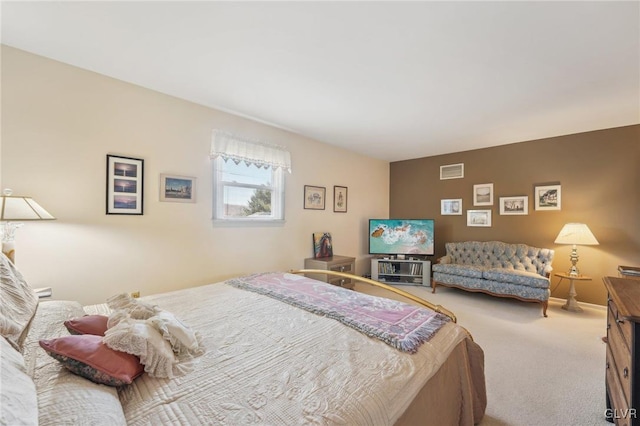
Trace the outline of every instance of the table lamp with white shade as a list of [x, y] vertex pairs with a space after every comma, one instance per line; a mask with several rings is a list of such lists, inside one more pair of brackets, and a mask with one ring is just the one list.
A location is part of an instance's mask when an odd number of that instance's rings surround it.
[[0, 197], [0, 231], [2, 235], [2, 252], [15, 264], [15, 233], [18, 228], [22, 226], [22, 221], [51, 220], [56, 219], [30, 197], [22, 196], [13, 196], [11, 189], [5, 189]]
[[567, 223], [561, 230], [555, 241], [556, 244], [569, 244], [573, 245], [570, 258], [572, 265], [568, 273], [571, 276], [576, 277], [580, 275], [577, 265], [578, 260], [577, 245], [598, 245], [599, 243], [586, 224], [580, 223]]

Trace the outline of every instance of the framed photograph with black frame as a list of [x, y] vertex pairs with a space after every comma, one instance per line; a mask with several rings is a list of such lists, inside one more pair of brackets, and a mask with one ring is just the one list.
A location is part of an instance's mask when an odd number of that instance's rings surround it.
[[304, 185], [304, 209], [325, 210], [326, 188], [317, 186]]
[[140, 159], [111, 155], [107, 155], [107, 161], [106, 214], [135, 215], [143, 215], [143, 176], [144, 160]]
[[333, 212], [342, 212], [347, 213], [347, 200], [348, 188], [343, 186], [334, 186], [334, 203]]

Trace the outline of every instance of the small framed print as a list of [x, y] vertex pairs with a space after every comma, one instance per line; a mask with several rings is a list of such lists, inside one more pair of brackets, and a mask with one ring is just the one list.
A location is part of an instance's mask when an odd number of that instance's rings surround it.
[[334, 186], [334, 203], [333, 212], [342, 212], [347, 213], [347, 200], [348, 188], [343, 186]]
[[195, 196], [196, 192], [195, 191], [196, 178], [194, 177], [181, 176], [165, 174], [160, 174], [160, 202], [196, 203]]
[[144, 161], [140, 159], [111, 155], [107, 155], [107, 173], [106, 204], [106, 214], [135, 215], [143, 215], [143, 173]]
[[441, 215], [462, 215], [462, 199], [441, 199]]
[[536, 211], [541, 210], [541, 211], [548, 210], [561, 210], [561, 185], [549, 185], [545, 186], [534, 186], [534, 197], [535, 209]]
[[493, 183], [489, 183], [485, 184], [477, 184], [473, 186], [473, 206], [488, 206], [493, 205]]
[[492, 214], [491, 216], [492, 210], [467, 210], [467, 226], [472, 227], [491, 227], [491, 220]]
[[326, 188], [317, 186], [305, 185], [304, 188], [304, 209], [323, 210], [325, 209]]
[[528, 215], [528, 196], [515, 196], [513, 197], [500, 197], [499, 201], [500, 211], [500, 215]]

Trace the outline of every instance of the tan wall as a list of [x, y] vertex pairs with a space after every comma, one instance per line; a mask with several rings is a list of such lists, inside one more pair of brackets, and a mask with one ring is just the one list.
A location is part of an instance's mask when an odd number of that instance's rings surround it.
[[[312, 255], [312, 232], [331, 231], [336, 253], [358, 257], [357, 272], [368, 272], [366, 231], [369, 217], [385, 217], [388, 213], [388, 186], [389, 164], [311, 140], [289, 132], [188, 102], [8, 47], [2, 46], [2, 108], [1, 185], [13, 189], [15, 195], [30, 195], [57, 217], [57, 221], [27, 223], [17, 234], [16, 263], [33, 287], [52, 286], [55, 299], [74, 299], [86, 303], [98, 303], [118, 292], [140, 290], [142, 295], [218, 281], [238, 274], [303, 267], [303, 259]], [[212, 188], [209, 154], [211, 131], [215, 128], [287, 146], [292, 155], [293, 173], [286, 177], [286, 224], [277, 226], [214, 227], [211, 220]], [[117, 216], [105, 214], [106, 157], [108, 153], [145, 159], [144, 216]], [[197, 177], [197, 204], [159, 202], [159, 173], [170, 173]], [[325, 211], [303, 210], [303, 188], [305, 184], [327, 187], [327, 207]], [[348, 213], [334, 213], [332, 207], [332, 185], [348, 186]]]
[[[444, 242], [474, 240], [484, 241], [495, 240], [555, 249], [554, 272], [566, 272], [569, 267], [570, 246], [556, 245], [554, 241], [563, 224], [569, 222], [587, 223], [601, 245], [578, 247], [579, 261], [578, 265], [582, 274], [593, 277], [593, 281], [577, 283], [578, 300], [602, 305], [606, 303], [606, 293], [602, 281], [602, 276], [615, 275], [618, 264], [640, 265], [640, 125], [618, 128], [512, 144], [491, 148], [391, 163], [390, 172], [390, 217], [430, 217], [436, 220], [436, 257], [444, 255]], [[479, 209], [492, 208], [492, 227], [466, 227], [466, 210], [474, 209], [472, 196], [473, 184], [494, 183], [494, 206], [474, 208]], [[561, 211], [535, 211], [533, 197], [534, 186], [542, 184], [562, 184]], [[525, 216], [499, 215], [499, 197], [529, 195], [529, 214]], [[440, 216], [440, 199], [463, 198], [463, 216]], [[439, 166], [464, 162], [464, 179], [439, 180]], [[552, 277], [552, 297], [567, 298], [568, 282]]]

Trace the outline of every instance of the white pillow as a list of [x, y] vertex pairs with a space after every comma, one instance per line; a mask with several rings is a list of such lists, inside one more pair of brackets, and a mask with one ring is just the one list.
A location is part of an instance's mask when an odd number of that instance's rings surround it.
[[38, 425], [38, 407], [36, 389], [35, 385], [31, 378], [27, 373], [22, 355], [16, 350], [12, 346], [4, 337], [0, 337], [0, 388], [0, 424], [5, 425]]

